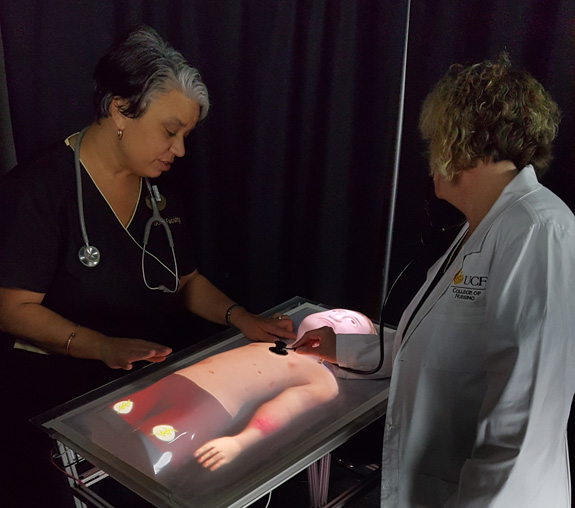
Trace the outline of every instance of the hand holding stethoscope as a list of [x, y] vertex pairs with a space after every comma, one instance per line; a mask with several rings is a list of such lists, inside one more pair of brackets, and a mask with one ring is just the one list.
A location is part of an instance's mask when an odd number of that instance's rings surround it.
[[[173, 238], [169, 226], [164, 218], [160, 215], [157, 203], [161, 201], [160, 194], [156, 186], [151, 185], [148, 178], [144, 178], [149, 195], [152, 212], [152, 216], [148, 220], [145, 226], [143, 242], [141, 263], [143, 280], [147, 288], [153, 290], [160, 290], [166, 293], [173, 293], [177, 292], [179, 285], [178, 267], [175, 252]], [[172, 290], [163, 285], [153, 287], [149, 285], [146, 278], [145, 265], [146, 250], [149, 239], [151, 228], [154, 223], [158, 223], [162, 225], [165, 231], [172, 254], [174, 263], [174, 269], [175, 285]], [[79, 218], [84, 244], [79, 250], [78, 255], [81, 263], [88, 268], [96, 267], [100, 263], [101, 255], [99, 249], [93, 245], [90, 245], [86, 229], [84, 213], [80, 161], [80, 149], [81, 141], [88, 127], [85, 127], [78, 135], [75, 144], [75, 165], [77, 194]]]

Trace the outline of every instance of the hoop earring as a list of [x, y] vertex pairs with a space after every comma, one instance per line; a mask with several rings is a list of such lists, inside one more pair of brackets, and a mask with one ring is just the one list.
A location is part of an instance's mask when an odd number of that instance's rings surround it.
[[122, 140], [123, 136], [123, 130], [119, 129], [117, 131], [117, 136], [119, 140]]

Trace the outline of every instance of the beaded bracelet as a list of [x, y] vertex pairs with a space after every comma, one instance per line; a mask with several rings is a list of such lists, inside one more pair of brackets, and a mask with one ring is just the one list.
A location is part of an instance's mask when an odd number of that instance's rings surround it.
[[228, 326], [231, 326], [230, 319], [231, 312], [234, 308], [238, 307], [242, 307], [238, 304], [232, 304], [227, 310], [225, 316], [225, 321]]

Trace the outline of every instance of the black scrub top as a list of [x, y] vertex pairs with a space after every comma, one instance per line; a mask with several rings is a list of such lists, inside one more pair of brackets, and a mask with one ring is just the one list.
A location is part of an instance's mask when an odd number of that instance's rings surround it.
[[[0, 228], [0, 286], [24, 289], [46, 294], [42, 304], [76, 323], [99, 331], [110, 336], [147, 339], [171, 346], [174, 340], [173, 314], [178, 310], [176, 295], [146, 288], [142, 275], [142, 243], [145, 225], [153, 212], [146, 204], [147, 187], [142, 180], [140, 198], [131, 222], [124, 228], [87, 172], [82, 167], [82, 179], [85, 223], [89, 242], [100, 250], [102, 261], [94, 268], [85, 267], [78, 258], [78, 250], [84, 244], [79, 218], [73, 150], [62, 141], [31, 164], [13, 169], [0, 182], [0, 209], [2, 218]], [[190, 274], [195, 268], [191, 237], [185, 217], [183, 203], [175, 180], [167, 173], [151, 181], [165, 198], [166, 206], [160, 213], [169, 224], [174, 240], [179, 276]], [[146, 256], [146, 277], [150, 286], [164, 285], [173, 289], [175, 284], [173, 256], [163, 227], [157, 224], [152, 227], [147, 251], [157, 257]]]

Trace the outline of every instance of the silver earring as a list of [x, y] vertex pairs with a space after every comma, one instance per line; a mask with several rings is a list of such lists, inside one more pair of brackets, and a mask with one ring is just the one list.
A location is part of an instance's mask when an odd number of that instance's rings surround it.
[[117, 131], [117, 136], [119, 140], [122, 140], [123, 136], [123, 130], [119, 129]]

